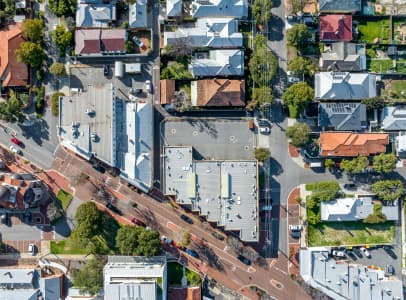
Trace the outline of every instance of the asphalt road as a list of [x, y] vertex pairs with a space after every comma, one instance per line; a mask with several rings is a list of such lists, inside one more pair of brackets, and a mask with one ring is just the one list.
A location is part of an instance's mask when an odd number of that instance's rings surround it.
[[35, 226], [23, 224], [13, 225], [9, 226], [2, 224], [0, 224], [0, 228], [1, 236], [2, 240], [10, 241], [14, 241], [37, 240], [41, 240], [41, 229]]

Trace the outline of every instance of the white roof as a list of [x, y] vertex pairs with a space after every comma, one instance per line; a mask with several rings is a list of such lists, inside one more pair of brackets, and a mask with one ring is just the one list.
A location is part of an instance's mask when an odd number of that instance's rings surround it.
[[180, 41], [184, 40], [189, 44], [194, 47], [230, 48], [238, 48], [243, 46], [243, 40], [242, 33], [238, 32], [238, 22], [236, 19], [228, 18], [200, 18], [195, 22], [195, 26], [191, 27], [179, 27], [175, 32], [164, 32], [164, 45], [171, 44], [175, 44], [178, 40]]
[[129, 27], [132, 28], [146, 28], [148, 27], [147, 20], [147, 1], [145, 0], [137, 0], [136, 3], [129, 5]]
[[182, 8], [182, 0], [167, 0], [166, 3], [166, 13], [168, 17], [171, 17], [182, 16], [183, 11]]
[[396, 136], [396, 152], [406, 152], [406, 135], [399, 135], [401, 136]]
[[326, 221], [354, 221], [366, 218], [366, 217], [373, 212], [372, 198], [368, 197], [362, 198], [342, 198], [327, 202], [321, 202], [321, 220]]
[[376, 75], [373, 74], [363, 73], [335, 72], [321, 72], [316, 74], [315, 79], [315, 97], [317, 98], [329, 100], [360, 100], [368, 98], [372, 98], [376, 96]]

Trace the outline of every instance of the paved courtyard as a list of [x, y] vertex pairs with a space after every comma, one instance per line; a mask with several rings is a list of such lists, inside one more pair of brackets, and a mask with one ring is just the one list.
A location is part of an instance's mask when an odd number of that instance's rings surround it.
[[195, 158], [200, 158], [218, 160], [248, 160], [254, 158], [253, 154], [256, 143], [256, 134], [248, 128], [248, 119], [222, 119], [192, 118], [172, 118], [161, 122], [161, 130], [163, 141], [162, 145], [179, 146], [193, 146], [195, 153]]

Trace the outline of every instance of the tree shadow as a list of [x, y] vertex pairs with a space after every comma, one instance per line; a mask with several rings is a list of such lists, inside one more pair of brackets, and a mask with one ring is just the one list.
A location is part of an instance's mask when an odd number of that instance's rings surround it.
[[271, 41], [282, 41], [284, 37], [283, 30], [284, 32], [285, 25], [285, 21], [280, 18], [279, 16], [273, 15], [272, 15], [268, 28], [268, 40]]
[[21, 124], [18, 124], [22, 132], [22, 136], [23, 136], [27, 139], [32, 139], [36, 144], [40, 146], [43, 144], [43, 140], [45, 140], [49, 141], [49, 126], [46, 121], [42, 119], [37, 119], [39, 120], [35, 120], [31, 126], [25, 126]]
[[216, 268], [220, 272], [224, 271], [224, 266], [218, 256], [214, 251], [213, 249], [209, 247], [206, 243], [197, 243], [193, 242], [193, 247], [198, 250], [199, 255], [202, 260], [207, 262], [210, 267]]
[[283, 173], [284, 171], [284, 170], [281, 164], [271, 156], [270, 160], [269, 158], [270, 164], [270, 176], [274, 176], [273, 175], [277, 176]]

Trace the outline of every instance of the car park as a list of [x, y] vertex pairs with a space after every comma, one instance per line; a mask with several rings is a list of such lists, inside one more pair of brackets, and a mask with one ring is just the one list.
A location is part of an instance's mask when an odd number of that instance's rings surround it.
[[192, 219], [189, 217], [183, 214], [179, 216], [181, 217], [180, 218], [184, 221], [190, 224], [193, 224], [194, 223]]
[[364, 254], [367, 258], [371, 258], [371, 255], [369, 251], [364, 247], [360, 247], [360, 249]]
[[294, 231], [301, 231], [303, 228], [303, 226], [301, 225], [289, 225], [289, 230]]
[[337, 250], [333, 250], [332, 253], [333, 256], [340, 257], [345, 257], [345, 253], [342, 251]]
[[28, 247], [28, 251], [33, 257], [35, 254], [35, 245], [31, 243], [30, 243]]
[[251, 261], [247, 258], [241, 255], [238, 255], [237, 258], [239, 260], [246, 265], [251, 265]]
[[212, 232], [212, 236], [217, 239], [223, 241], [225, 239], [224, 236], [216, 232]]
[[189, 255], [195, 258], [199, 258], [199, 256], [197, 252], [191, 249], [187, 248], [185, 248], [185, 252]]
[[104, 206], [110, 210], [119, 215], [123, 215], [122, 214], [121, 210], [120, 210], [115, 206], [111, 203], [108, 203]]

